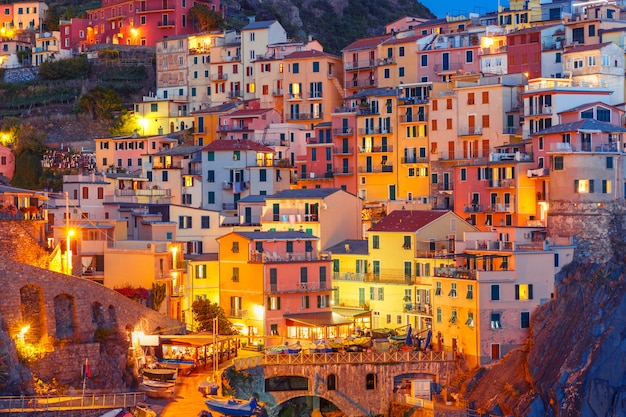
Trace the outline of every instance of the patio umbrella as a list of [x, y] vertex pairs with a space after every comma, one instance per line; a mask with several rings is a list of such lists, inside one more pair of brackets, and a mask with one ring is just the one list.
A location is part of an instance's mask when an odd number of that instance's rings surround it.
[[407, 346], [411, 346], [412, 344], [412, 327], [410, 323], [408, 326], [405, 343]]
[[429, 348], [432, 336], [432, 331], [430, 328], [427, 333], [426, 339], [424, 347], [424, 350], [428, 350]]

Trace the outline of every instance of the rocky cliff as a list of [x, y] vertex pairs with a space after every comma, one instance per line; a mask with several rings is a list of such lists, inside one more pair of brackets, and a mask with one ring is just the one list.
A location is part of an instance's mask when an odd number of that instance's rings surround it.
[[[588, 242], [581, 242], [582, 251], [578, 251], [577, 259], [563, 270], [557, 278], [555, 299], [542, 306], [533, 316], [529, 341], [525, 348], [509, 353], [499, 364], [477, 371], [465, 386], [464, 396], [479, 410], [499, 415], [534, 416], [626, 416], [626, 297], [623, 235], [620, 231], [624, 215], [612, 213], [609, 251], [604, 244], [604, 262], [590, 263], [587, 259], [598, 259], [600, 254], [593, 253], [593, 257], [587, 256], [590, 249]], [[594, 223], [594, 218], [587, 218], [588, 222]]]
[[241, 25], [246, 24], [249, 16], [255, 16], [256, 20], [278, 20], [288, 32], [289, 36], [295, 39], [304, 39], [309, 36], [319, 41], [329, 53], [339, 54], [342, 48], [359, 38], [376, 35], [384, 33], [384, 26], [401, 17], [407, 16], [431, 18], [435, 17], [428, 9], [416, 0], [262, 0], [227, 0], [223, 2], [227, 7], [227, 14], [230, 20], [235, 22], [239, 21]]

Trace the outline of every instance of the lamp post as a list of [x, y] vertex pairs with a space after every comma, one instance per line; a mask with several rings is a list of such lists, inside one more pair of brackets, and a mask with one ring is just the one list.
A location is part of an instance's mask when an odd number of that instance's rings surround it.
[[65, 192], [66, 204], [66, 209], [65, 213], [66, 219], [66, 243], [65, 266], [65, 273], [69, 276], [71, 273], [72, 268], [71, 259], [71, 238], [74, 234], [74, 231], [70, 229], [69, 199], [68, 192]]

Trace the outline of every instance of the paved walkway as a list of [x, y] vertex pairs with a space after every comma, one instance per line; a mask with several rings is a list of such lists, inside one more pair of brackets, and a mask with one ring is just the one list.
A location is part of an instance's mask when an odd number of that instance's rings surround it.
[[[183, 416], [195, 417], [203, 410], [208, 410], [204, 403], [206, 399], [198, 390], [199, 384], [208, 378], [213, 376], [213, 368], [197, 369], [187, 376], [179, 376], [174, 388], [174, 392], [170, 398], [164, 399], [159, 399], [147, 398], [147, 402], [159, 417], [179, 417]], [[238, 350], [238, 357], [254, 356], [260, 354], [259, 353], [242, 350]], [[219, 369], [222, 370], [232, 365], [232, 359], [220, 364]], [[216, 413], [212, 412], [215, 417]], [[217, 395], [221, 395], [220, 391]]]

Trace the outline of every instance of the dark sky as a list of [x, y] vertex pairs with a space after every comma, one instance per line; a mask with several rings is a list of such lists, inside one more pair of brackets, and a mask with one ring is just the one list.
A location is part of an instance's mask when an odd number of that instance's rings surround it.
[[[446, 16], [446, 13], [454, 16], [461, 15], [467, 15], [470, 13], [478, 13], [495, 12], [498, 7], [498, 0], [423, 0], [420, 2], [432, 11], [437, 17], [442, 18]], [[500, 0], [500, 4], [504, 6], [508, 6], [508, 0]]]

